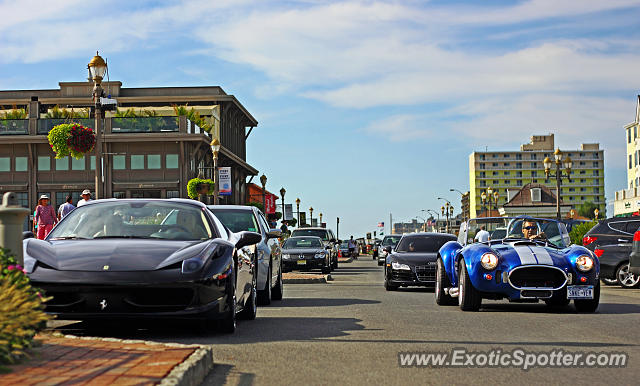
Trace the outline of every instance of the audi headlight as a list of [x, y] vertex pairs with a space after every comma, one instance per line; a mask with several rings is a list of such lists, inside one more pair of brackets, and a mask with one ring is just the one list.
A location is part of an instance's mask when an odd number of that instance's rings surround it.
[[204, 264], [204, 260], [200, 257], [195, 257], [183, 261], [182, 264], [182, 273], [184, 274], [188, 274], [196, 272], [202, 268]]
[[594, 265], [594, 261], [591, 257], [586, 255], [582, 255], [577, 258], [576, 262], [576, 266], [578, 270], [582, 272], [586, 272], [590, 271], [593, 267]]
[[482, 255], [481, 259], [481, 263], [483, 267], [487, 270], [492, 270], [496, 268], [498, 264], [498, 258], [495, 254], [491, 253], [486, 253]]
[[324, 258], [326, 254], [324, 253], [326, 252], [318, 252], [320, 253], [316, 253], [314, 257], [318, 259], [323, 258]]
[[407, 264], [397, 263], [399, 262], [392, 261], [392, 268], [398, 270], [409, 270], [411, 269]]

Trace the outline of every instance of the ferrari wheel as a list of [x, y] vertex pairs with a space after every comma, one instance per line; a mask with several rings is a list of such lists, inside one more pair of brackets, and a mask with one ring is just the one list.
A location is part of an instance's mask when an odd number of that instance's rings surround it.
[[596, 311], [599, 305], [600, 291], [600, 283], [598, 282], [594, 287], [594, 294], [593, 299], [578, 299], [574, 300], [575, 309], [579, 312], [587, 313], [592, 313]]
[[400, 287], [390, 284], [387, 279], [387, 274], [385, 270], [385, 273], [384, 286], [387, 291], [395, 291]]
[[618, 268], [616, 272], [616, 276], [620, 284], [624, 288], [636, 288], [640, 283], [640, 275], [635, 275], [629, 271], [629, 264], [627, 263], [622, 265]]
[[278, 277], [276, 285], [272, 290], [272, 292], [271, 296], [272, 300], [281, 300], [283, 297], [283, 285], [282, 272], [282, 268], [280, 265]]
[[257, 279], [255, 273], [252, 280], [252, 284], [249, 296], [249, 299], [245, 303], [244, 307], [240, 314], [241, 319], [248, 320], [255, 320], [257, 313]]
[[478, 311], [482, 302], [482, 298], [479, 292], [474, 288], [469, 276], [464, 259], [461, 259], [460, 263], [459, 282], [458, 304], [463, 311]]
[[269, 267], [267, 271], [267, 275], [265, 287], [262, 291], [261, 289], [258, 295], [258, 303], [261, 305], [269, 305], [271, 301], [271, 273], [272, 275], [271, 268], [271, 264], [269, 264]]
[[436, 275], [435, 292], [435, 298], [436, 304], [441, 306], [450, 305], [455, 305], [456, 303], [454, 298], [445, 293], [444, 289], [451, 287], [450, 281], [448, 279], [442, 260], [438, 258], [436, 265]]
[[227, 297], [228, 313], [225, 318], [220, 321], [220, 329], [225, 333], [231, 334], [235, 332], [236, 328], [236, 319], [237, 301], [235, 293], [235, 277], [233, 274], [227, 277], [228, 282], [226, 292], [227, 290]]

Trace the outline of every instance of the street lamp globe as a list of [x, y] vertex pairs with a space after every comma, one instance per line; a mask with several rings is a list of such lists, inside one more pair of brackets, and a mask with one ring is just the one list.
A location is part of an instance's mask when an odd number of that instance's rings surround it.
[[100, 84], [106, 72], [107, 68], [106, 62], [104, 60], [99, 54], [96, 50], [96, 54], [91, 60], [88, 64], [89, 73], [92, 80], [98, 84]]
[[220, 141], [216, 138], [215, 138], [211, 141], [210, 145], [213, 155], [213, 156], [217, 158], [221, 146]]
[[562, 152], [558, 147], [554, 153], [554, 155], [556, 163], [561, 163], [563, 157], [563, 153]]
[[283, 200], [284, 200], [284, 198], [286, 191], [284, 187], [283, 186], [280, 190], [280, 194]]
[[443, 205], [441, 208], [441, 212], [444, 216], [445, 214], [445, 208]]
[[567, 157], [563, 163], [565, 168], [567, 171], [569, 173], [572, 167], [572, 161], [570, 157], [568, 155]]
[[261, 182], [263, 188], [265, 187], [267, 182], [267, 178], [266, 175], [263, 174], [260, 178], [260, 182]]
[[491, 195], [493, 191], [491, 187], [488, 187], [487, 190], [487, 194], [490, 195]]
[[486, 193], [483, 191], [481, 194], [481, 199], [483, 203], [486, 201], [486, 197], [487, 197]]
[[295, 201], [297, 206], [299, 207], [301, 201], [298, 197]]
[[545, 170], [545, 171], [549, 171], [551, 169], [552, 163], [551, 159], [548, 157], [546, 157], [543, 162]]

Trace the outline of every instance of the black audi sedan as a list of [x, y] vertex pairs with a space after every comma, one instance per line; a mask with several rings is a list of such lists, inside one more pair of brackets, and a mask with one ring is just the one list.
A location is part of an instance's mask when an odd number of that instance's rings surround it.
[[330, 252], [331, 246], [325, 245], [320, 237], [312, 236], [299, 236], [288, 238], [284, 243], [282, 249], [282, 259], [283, 267], [287, 272], [296, 269], [301, 270], [320, 269], [324, 273], [329, 273], [331, 270], [331, 257]]
[[457, 239], [454, 235], [439, 233], [412, 233], [403, 235], [393, 251], [390, 247], [387, 247], [388, 254], [386, 258], [384, 281], [384, 286], [387, 291], [393, 291], [401, 287], [413, 286], [434, 287], [436, 278], [436, 268], [437, 254], [439, 250], [446, 242]]
[[257, 278], [254, 246], [262, 237], [254, 232], [230, 233], [222, 224], [202, 203], [192, 200], [170, 199], [108, 199], [92, 201], [66, 215], [44, 240], [28, 238], [23, 241], [25, 268], [34, 286], [43, 289], [52, 299], [47, 302], [45, 311], [61, 319], [81, 320], [105, 326], [116, 320], [138, 321], [152, 319], [198, 319], [206, 331], [216, 327], [230, 333], [236, 330], [236, 315], [248, 320], [256, 317]]

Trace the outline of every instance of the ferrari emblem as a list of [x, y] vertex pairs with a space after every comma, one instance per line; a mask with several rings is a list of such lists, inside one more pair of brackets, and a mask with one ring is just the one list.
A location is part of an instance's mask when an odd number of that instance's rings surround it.
[[109, 270], [110, 266], [109, 268], [109, 265], [104, 265], [103, 268], [103, 270]]
[[107, 303], [106, 299], [104, 299], [99, 303], [101, 307], [101, 310], [103, 310], [107, 307]]

